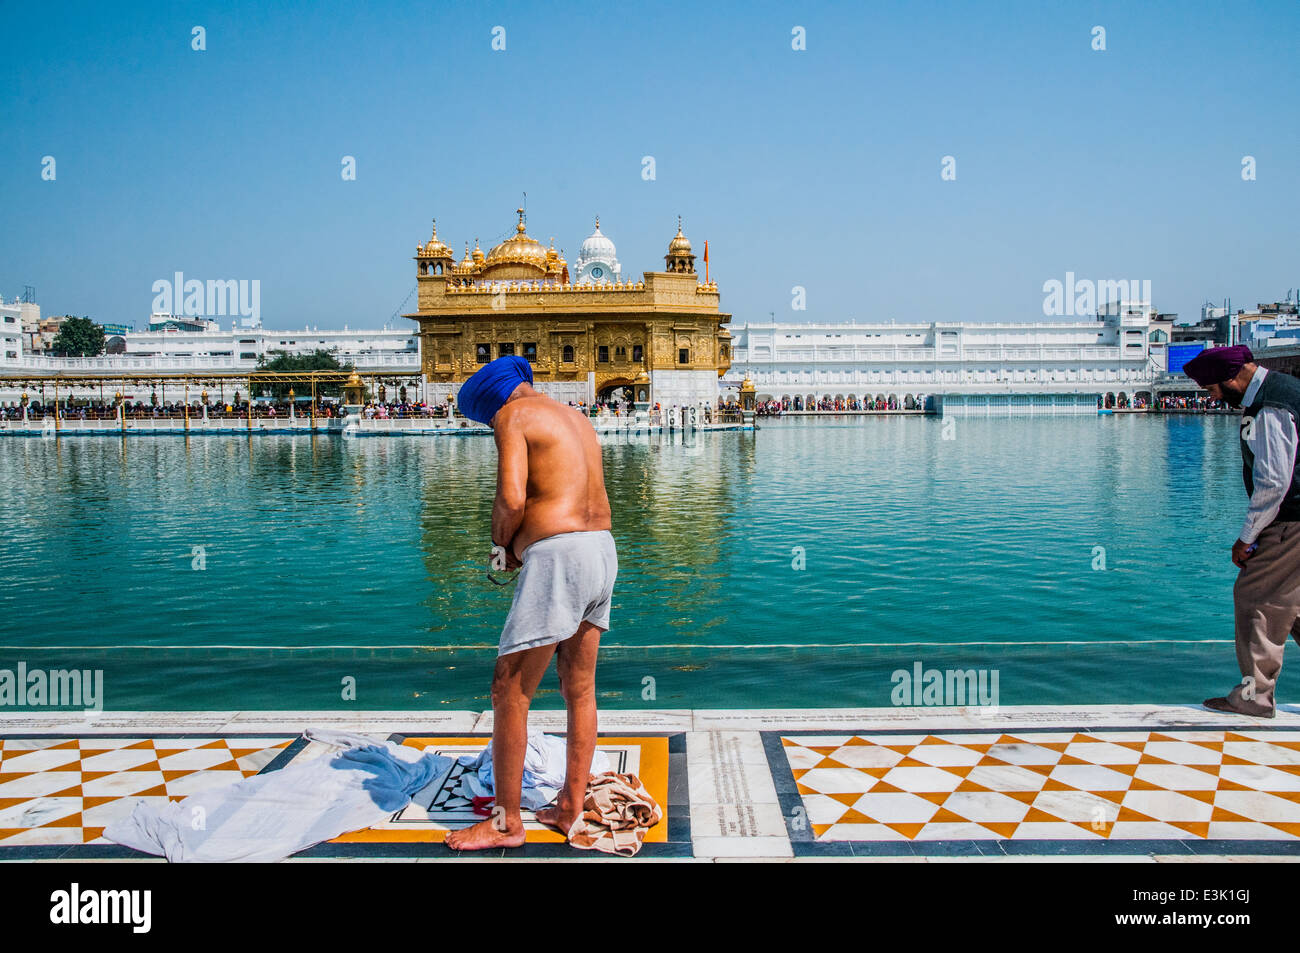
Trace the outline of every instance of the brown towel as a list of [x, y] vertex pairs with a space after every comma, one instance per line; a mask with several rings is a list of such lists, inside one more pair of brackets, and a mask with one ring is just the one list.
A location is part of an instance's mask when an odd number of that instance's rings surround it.
[[609, 772], [591, 777], [586, 792], [583, 815], [575, 822], [568, 834], [569, 844], [580, 849], [591, 849], [631, 857], [639, 851], [647, 831], [662, 820], [662, 811], [636, 775]]

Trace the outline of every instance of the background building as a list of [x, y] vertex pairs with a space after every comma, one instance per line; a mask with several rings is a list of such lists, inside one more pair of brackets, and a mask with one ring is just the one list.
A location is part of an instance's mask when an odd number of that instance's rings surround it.
[[[1246, 344], [1254, 349], [1265, 349], [1269, 347], [1297, 343], [1300, 339], [1300, 307], [1288, 296], [1288, 300], [1266, 304], [1261, 302], [1253, 311], [1239, 310], [1235, 317], [1240, 343]], [[1300, 291], [1296, 296], [1300, 300]]]
[[[25, 318], [26, 313], [25, 304], [16, 299], [8, 303], [0, 296], [0, 367], [20, 366], [26, 349], [24, 342], [27, 322]], [[39, 306], [35, 306], [36, 322], [39, 323]]]
[[395, 394], [405, 387], [413, 399], [421, 393], [419, 342], [410, 328], [381, 328], [376, 330], [332, 329], [270, 330], [259, 326], [249, 329], [190, 331], [173, 330], [131, 331], [106, 325], [106, 353], [96, 357], [63, 357], [13, 346], [10, 317], [20, 320], [16, 304], [0, 303], [0, 403], [9, 404], [18, 399], [24, 388], [15, 384], [7, 385], [2, 376], [26, 373], [67, 376], [128, 374], [132, 375], [246, 371], [256, 369], [261, 359], [271, 360], [279, 353], [300, 355], [322, 350], [331, 354], [342, 364], [350, 364], [360, 371], [392, 373]]
[[155, 312], [150, 315], [149, 326], [149, 331], [186, 331], [193, 332], [220, 331], [219, 323], [200, 316], [179, 315]]
[[1174, 345], [1197, 343], [1211, 346], [1228, 345], [1231, 333], [1227, 302], [1221, 307], [1206, 301], [1202, 306], [1200, 320], [1196, 323], [1175, 324], [1171, 333], [1171, 341]]
[[1146, 389], [1165, 369], [1173, 315], [1158, 315], [1146, 301], [1105, 307], [1092, 321], [1046, 320], [1029, 322], [747, 323], [734, 326], [733, 368], [725, 384], [733, 388], [746, 374], [753, 380], [759, 401], [780, 400], [797, 409], [829, 399], [894, 399], [899, 406], [935, 394], [1134, 394]]
[[[939, 394], [977, 404], [979, 397], [1101, 395], [1107, 399], [1197, 390], [1180, 370], [1201, 349], [1239, 339], [1286, 371], [1300, 351], [1300, 308], [1293, 296], [1246, 311], [1206, 303], [1196, 324], [1178, 324], [1176, 314], [1159, 313], [1146, 301], [1105, 305], [1093, 318], [995, 322], [750, 322], [729, 326], [714, 283], [699, 281], [691, 244], [679, 228], [670, 242], [663, 271], [644, 273], [640, 281], [623, 281], [614, 242], [597, 227], [580, 249], [572, 279], [563, 254], [527, 236], [522, 210], [513, 235], [486, 254], [477, 245], [458, 262], [436, 233], [417, 249], [418, 311], [411, 315], [418, 328], [272, 330], [255, 320], [235, 320], [227, 331], [209, 319], [153, 314], [148, 332], [106, 323], [106, 354], [94, 358], [58, 357], [47, 352], [66, 316], [42, 318], [32, 292], [10, 302], [0, 298], [0, 374], [132, 374], [251, 370], [279, 354], [302, 355], [322, 350], [364, 372], [388, 374], [413, 400], [444, 401], [477, 367], [502, 354], [516, 353], [532, 362], [538, 388], [560, 400], [589, 403], [646, 384], [650, 401], [672, 406], [735, 396], [746, 374], [754, 383], [758, 399], [801, 409], [839, 400], [913, 406]], [[0, 380], [0, 402], [11, 402], [19, 391]]]

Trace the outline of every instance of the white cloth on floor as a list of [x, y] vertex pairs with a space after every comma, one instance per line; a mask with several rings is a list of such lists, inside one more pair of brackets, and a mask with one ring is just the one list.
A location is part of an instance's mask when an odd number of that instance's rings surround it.
[[360, 734], [310, 729], [303, 736], [343, 750], [194, 795], [159, 807], [138, 799], [129, 815], [113, 822], [103, 832], [107, 839], [149, 854], [162, 855], [172, 862], [275, 861], [342, 834], [371, 827], [410, 804], [410, 796], [453, 767], [453, 759], [386, 741], [379, 743]]
[[[563, 785], [566, 771], [566, 740], [558, 736], [545, 734], [540, 729], [529, 729], [522, 779], [521, 808], [534, 811], [553, 803]], [[461, 779], [456, 794], [466, 798], [494, 796], [494, 771], [492, 746], [491, 742], [479, 755], [463, 755], [457, 760], [467, 768]], [[597, 749], [594, 753], [589, 774], [601, 774], [612, 770], [607, 754]]]
[[342, 748], [355, 747], [361, 747], [383, 743], [383, 739], [373, 737], [359, 733], [329, 728], [307, 728], [302, 733], [303, 737], [310, 741], [315, 741], [329, 746]]

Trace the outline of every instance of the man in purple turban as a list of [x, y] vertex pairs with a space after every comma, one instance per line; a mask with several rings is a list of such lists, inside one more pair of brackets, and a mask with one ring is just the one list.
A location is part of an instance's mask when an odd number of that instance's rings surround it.
[[456, 851], [518, 847], [526, 841], [521, 811], [524, 766], [529, 744], [527, 722], [531, 699], [554, 656], [568, 716], [565, 782], [553, 805], [536, 811], [537, 820], [568, 835], [583, 812], [597, 734], [595, 671], [601, 633], [609, 628], [612, 595], [618, 564], [599, 442], [590, 421], [578, 409], [562, 405], [533, 388], [531, 365], [519, 356], [504, 356], [484, 366], [460, 387], [457, 404], [464, 414], [493, 428], [498, 453], [497, 490], [492, 512], [493, 569], [521, 567], [500, 642], [491, 691], [494, 718], [492, 747], [495, 805], [491, 819], [449, 833], [445, 843]]
[[1224, 697], [1208, 699], [1204, 704], [1211, 710], [1272, 718], [1275, 712], [1274, 692], [1288, 635], [1300, 642], [1300, 472], [1297, 457], [1297, 423], [1300, 419], [1300, 380], [1279, 371], [1270, 371], [1256, 364], [1248, 346], [1208, 348], [1185, 365], [1184, 371], [1213, 397], [1243, 410], [1240, 432], [1244, 484], [1250, 501], [1241, 533], [1232, 548], [1232, 560], [1240, 569], [1234, 588], [1236, 654], [1243, 680]]

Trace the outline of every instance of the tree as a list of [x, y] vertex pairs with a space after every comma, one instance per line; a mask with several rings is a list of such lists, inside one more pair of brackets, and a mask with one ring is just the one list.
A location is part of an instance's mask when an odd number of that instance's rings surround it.
[[97, 356], [105, 351], [105, 336], [102, 328], [84, 317], [67, 317], [61, 324], [51, 346], [54, 355], [78, 357]]
[[[309, 354], [293, 355], [282, 352], [273, 352], [276, 356], [269, 361], [264, 357], [259, 360], [259, 371], [283, 373], [318, 371], [352, 371], [352, 363], [340, 364], [332, 353], [318, 349]], [[265, 385], [275, 399], [285, 399], [291, 388], [295, 390], [295, 396], [311, 396], [309, 379], [305, 378], [301, 382], [279, 381]], [[339, 382], [319, 383], [316, 389], [317, 396], [337, 396], [342, 388]]]

